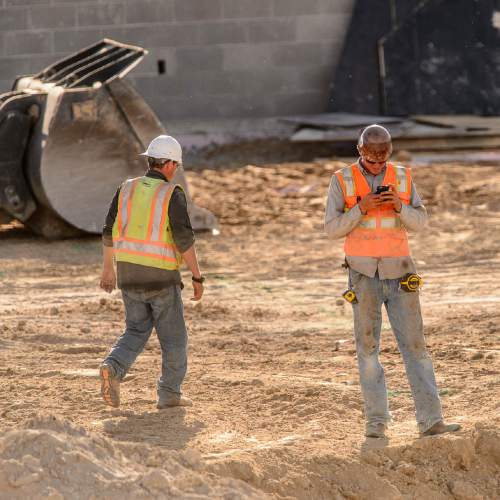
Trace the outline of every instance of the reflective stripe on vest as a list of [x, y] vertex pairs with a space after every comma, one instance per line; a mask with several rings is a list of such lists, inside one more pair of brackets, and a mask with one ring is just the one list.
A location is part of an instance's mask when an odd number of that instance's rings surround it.
[[117, 219], [113, 228], [113, 245], [116, 260], [169, 270], [179, 269], [181, 259], [174, 242], [168, 218], [168, 207], [173, 192], [176, 186], [157, 179], [143, 177], [126, 181], [120, 191]]
[[342, 178], [344, 183], [345, 189], [345, 193], [347, 197], [351, 197], [355, 196], [355, 186], [353, 177], [352, 166], [347, 168], [342, 171]]
[[396, 172], [396, 188], [399, 193], [407, 193], [411, 194], [411, 185], [409, 181], [409, 176], [407, 173], [407, 169], [403, 167], [399, 166], [395, 166], [394, 168]]
[[136, 186], [140, 178], [139, 178], [126, 182], [120, 191], [118, 213], [117, 212], [118, 222], [118, 228], [119, 234], [123, 234], [126, 230], [126, 223], [130, 218], [130, 200], [132, 197]]
[[[347, 235], [344, 246], [346, 255], [351, 256], [382, 257], [390, 257], [409, 256], [409, 248], [406, 231], [401, 223], [400, 216], [389, 206], [368, 211], [361, 219], [358, 225]], [[359, 200], [371, 193], [371, 189], [358, 166], [354, 164], [335, 173], [343, 191], [345, 203], [345, 211], [348, 211], [358, 204]], [[393, 184], [403, 204], [409, 204], [411, 196], [411, 177], [409, 169], [399, 166], [394, 166], [388, 163], [386, 167], [386, 171], [382, 185]]]

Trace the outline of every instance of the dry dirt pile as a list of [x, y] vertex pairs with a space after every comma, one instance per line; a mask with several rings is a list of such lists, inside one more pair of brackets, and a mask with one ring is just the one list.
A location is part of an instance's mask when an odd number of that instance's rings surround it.
[[471, 437], [427, 438], [405, 446], [363, 450], [360, 461], [342, 459], [333, 453], [316, 457], [297, 457], [285, 450], [267, 449], [245, 453], [237, 459], [215, 460], [207, 467], [200, 454], [193, 450], [177, 452], [145, 445], [116, 443], [109, 439], [88, 432], [68, 422], [52, 416], [34, 418], [20, 428], [9, 431], [0, 438], [0, 499], [22, 498], [59, 500], [64, 498], [83, 499], [102, 497], [112, 499], [163, 498], [196, 498], [255, 499], [275, 495], [289, 498], [344, 499], [447, 499], [447, 495], [433, 484], [437, 475], [443, 478], [445, 488], [456, 500], [477, 500], [493, 498], [498, 487], [497, 475], [500, 464], [500, 435], [498, 431], [477, 426]]
[[[155, 381], [161, 369], [161, 349], [154, 334], [122, 384], [122, 405], [118, 410], [104, 406], [99, 393], [98, 366], [123, 328], [123, 304], [118, 290], [109, 296], [98, 289], [102, 252], [99, 238], [51, 242], [41, 241], [19, 227], [0, 228], [0, 458], [0, 498], [60, 495], [69, 498], [166, 495], [161, 488], [155, 493], [153, 483], [184, 498], [215, 497], [240, 498], [254, 494], [276, 498], [376, 500], [390, 498], [413, 499], [497, 500], [500, 489], [499, 437], [500, 421], [500, 234], [500, 170], [496, 167], [447, 165], [413, 168], [414, 179], [431, 216], [429, 229], [411, 237], [412, 252], [425, 283], [421, 295], [427, 346], [433, 360], [445, 417], [464, 426], [456, 435], [418, 439], [413, 402], [398, 348], [385, 313], [382, 322], [381, 361], [384, 366], [393, 421], [388, 430], [388, 441], [365, 439], [363, 409], [352, 330], [352, 308], [340, 297], [346, 286], [342, 242], [327, 239], [322, 229], [325, 197], [332, 173], [344, 164], [324, 159], [315, 162], [188, 173], [196, 202], [214, 211], [221, 221], [221, 236], [197, 235], [197, 247], [206, 281], [206, 294], [200, 305], [190, 302], [190, 274], [185, 274], [184, 306], [190, 338], [189, 369], [183, 388], [195, 406], [156, 411]], [[34, 412], [44, 416], [32, 422]]]
[[477, 500], [498, 498], [499, 487], [498, 474], [500, 463], [500, 433], [496, 429], [477, 426], [470, 437], [451, 436], [421, 439], [408, 445], [391, 447], [381, 442], [375, 448], [368, 444], [362, 449], [359, 460], [346, 460], [333, 453], [312, 457], [297, 457], [286, 451], [265, 450], [236, 459], [213, 464], [210, 469], [218, 474], [241, 478], [266, 492], [287, 498], [342, 499], [363, 500], [380, 499], [397, 500], [401, 499], [436, 500], [451, 498], [458, 500]]
[[160, 498], [232, 498], [263, 498], [254, 489], [241, 481], [214, 476], [204, 471], [200, 454], [192, 450], [183, 453], [174, 451], [156, 450], [146, 446], [117, 444], [106, 438], [92, 434], [66, 421], [50, 416], [44, 416], [30, 421], [24, 426], [5, 433], [0, 439], [0, 498], [5, 499], [44, 499], [57, 500], [65, 498], [78, 499], [98, 498], [121, 499]]

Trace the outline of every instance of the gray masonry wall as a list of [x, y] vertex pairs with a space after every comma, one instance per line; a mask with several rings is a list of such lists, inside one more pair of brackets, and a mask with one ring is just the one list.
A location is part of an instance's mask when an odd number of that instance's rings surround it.
[[[110, 0], [106, 1], [44, 0], [0, 0], [0, 92], [8, 91], [16, 75], [36, 73], [51, 63], [104, 37], [142, 46], [149, 50], [149, 56], [128, 76], [163, 121], [185, 118], [260, 117], [326, 111], [335, 67], [355, 0]], [[159, 61], [163, 61], [165, 72], [159, 75]]]

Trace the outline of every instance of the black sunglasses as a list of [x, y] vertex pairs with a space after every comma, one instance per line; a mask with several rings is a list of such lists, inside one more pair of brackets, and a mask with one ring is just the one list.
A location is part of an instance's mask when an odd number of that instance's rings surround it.
[[386, 159], [382, 161], [373, 161], [366, 158], [362, 158], [365, 159], [363, 160], [370, 164], [384, 163], [388, 160]]

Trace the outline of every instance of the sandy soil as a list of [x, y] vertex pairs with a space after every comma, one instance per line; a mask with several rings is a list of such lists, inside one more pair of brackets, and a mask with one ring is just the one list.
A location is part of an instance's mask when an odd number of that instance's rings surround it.
[[122, 385], [122, 407], [112, 410], [102, 403], [98, 389], [97, 368], [123, 326], [123, 310], [119, 292], [107, 295], [97, 288], [100, 268], [100, 240], [93, 238], [50, 243], [33, 237], [21, 228], [2, 226], [0, 251], [0, 498], [202, 498], [225, 498], [442, 499], [474, 500], [500, 498], [500, 295], [497, 288], [500, 277], [500, 171], [496, 167], [447, 165], [414, 168], [414, 178], [432, 218], [428, 231], [411, 237], [413, 253], [426, 284], [421, 294], [428, 347], [433, 357], [446, 418], [464, 425], [457, 435], [420, 439], [417, 434], [412, 401], [403, 365], [385, 316], [381, 358], [386, 370], [393, 421], [387, 441], [363, 438], [364, 423], [352, 332], [351, 307], [340, 298], [346, 287], [341, 241], [329, 241], [322, 233], [324, 201], [330, 177], [341, 164], [327, 159], [305, 164], [283, 164], [222, 171], [206, 170], [189, 176], [195, 200], [218, 215], [223, 233], [217, 237], [202, 235], [197, 240], [202, 267], [208, 279], [206, 295], [200, 305], [189, 302], [190, 288], [184, 291], [186, 314], [190, 335], [190, 366], [184, 388], [195, 406], [158, 412], [155, 408], [155, 381], [160, 369], [160, 346], [154, 336]]

